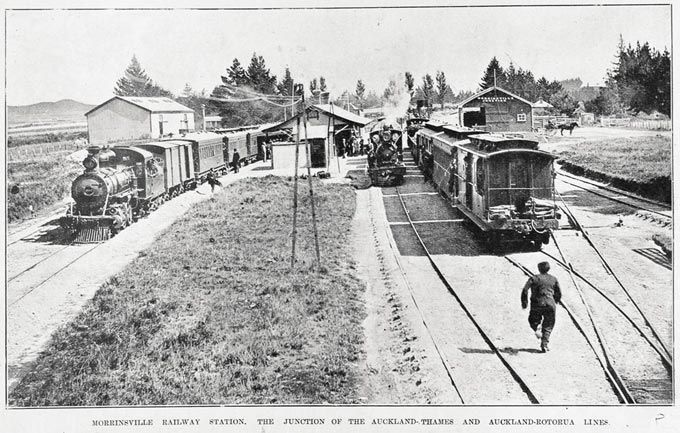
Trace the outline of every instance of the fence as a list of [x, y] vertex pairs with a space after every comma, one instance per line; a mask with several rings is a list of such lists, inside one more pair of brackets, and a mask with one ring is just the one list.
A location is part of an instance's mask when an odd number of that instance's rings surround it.
[[623, 127], [639, 129], [658, 130], [671, 130], [672, 126], [672, 122], [670, 120], [654, 119], [648, 119], [622, 118], [602, 117], [600, 120], [600, 125], [608, 127]]
[[61, 151], [69, 150], [74, 152], [80, 149], [87, 147], [87, 141], [83, 140], [76, 140], [70, 141], [48, 143], [44, 143], [7, 148], [8, 161], [17, 161], [24, 160], [41, 156], [46, 156], [53, 153]]
[[653, 130], [672, 130], [672, 124], [671, 120], [631, 120], [628, 126], [631, 128]]

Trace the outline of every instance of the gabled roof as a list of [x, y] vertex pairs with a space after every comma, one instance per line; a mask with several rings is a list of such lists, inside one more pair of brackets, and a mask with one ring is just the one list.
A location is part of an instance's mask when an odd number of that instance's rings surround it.
[[139, 97], [135, 96], [131, 97], [121, 96], [115, 96], [85, 113], [86, 116], [97, 110], [107, 104], [116, 99], [124, 101], [153, 113], [173, 113], [182, 112], [193, 113], [193, 110], [167, 97]]
[[313, 107], [322, 111], [330, 115], [333, 115], [347, 121], [351, 123], [357, 124], [361, 126], [364, 126], [374, 120], [370, 119], [355, 114], [340, 107], [336, 106], [332, 104], [317, 104], [312, 106]]
[[532, 104], [534, 108], [555, 108], [551, 104], [547, 102], [542, 99], [540, 99], [533, 104]]
[[[306, 111], [314, 109], [321, 111], [332, 117], [335, 117], [353, 125], [365, 126], [376, 120], [374, 119], [370, 119], [357, 115], [332, 104], [316, 104], [308, 107]], [[261, 128], [261, 132], [272, 132], [281, 129], [294, 127], [295, 123], [295, 119], [301, 114], [299, 114], [282, 122]]]
[[492, 86], [477, 93], [456, 104], [459, 108], [471, 101], [490, 92], [494, 90], [500, 91], [531, 106], [533, 106], [533, 104], [527, 100], [521, 97], [501, 88], [496, 86]]

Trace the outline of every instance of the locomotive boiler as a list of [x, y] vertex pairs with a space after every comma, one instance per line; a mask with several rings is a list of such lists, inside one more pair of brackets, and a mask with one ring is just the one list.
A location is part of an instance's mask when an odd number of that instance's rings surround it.
[[403, 180], [406, 170], [403, 160], [402, 149], [402, 132], [397, 129], [393, 129], [386, 125], [381, 129], [374, 129], [370, 134], [371, 149], [368, 154], [368, 172], [373, 186], [390, 186], [400, 184]]

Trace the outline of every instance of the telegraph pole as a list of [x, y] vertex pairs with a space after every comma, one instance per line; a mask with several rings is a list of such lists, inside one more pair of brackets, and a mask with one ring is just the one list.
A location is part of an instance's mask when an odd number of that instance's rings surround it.
[[[297, 230], [297, 218], [298, 196], [298, 176], [300, 133], [300, 119], [298, 116], [297, 120], [297, 124], [296, 144], [295, 151], [294, 174], [294, 183], [293, 206], [293, 217], [292, 240], [291, 263], [291, 268], [295, 267], [296, 244]], [[293, 105], [291, 108], [291, 112], [293, 115]]]
[[[320, 269], [320, 254], [316, 216], [314, 195], [313, 190], [313, 184], [311, 170], [311, 146], [308, 139], [307, 132], [306, 110], [304, 110], [302, 115], [303, 119], [304, 130], [307, 158], [307, 173], [311, 206], [313, 231], [314, 236], [316, 259], [316, 266], [318, 272]], [[303, 107], [305, 107], [305, 98], [303, 93], [302, 97]]]

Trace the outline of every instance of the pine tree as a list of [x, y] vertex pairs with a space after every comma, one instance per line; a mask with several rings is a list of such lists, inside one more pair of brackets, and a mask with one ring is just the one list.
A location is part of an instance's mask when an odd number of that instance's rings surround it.
[[189, 83], [185, 83], [185, 86], [182, 92], [182, 97], [187, 98], [194, 96], [194, 92], [193, 89]]
[[359, 108], [363, 108], [364, 99], [365, 91], [366, 89], [364, 84], [360, 78], [357, 82], [356, 86], [355, 93], [357, 100]]
[[264, 58], [254, 53], [250, 63], [246, 72], [246, 74], [248, 81], [248, 85], [252, 87], [256, 91], [263, 94], [272, 94], [276, 93], [276, 76], [271, 75], [269, 69], [267, 69]]
[[114, 89], [114, 93], [119, 96], [150, 96], [146, 94], [152, 82], [138, 61], [134, 54], [129, 65], [124, 72], [124, 76], [117, 80], [116, 85]]
[[[498, 61], [496, 57], [494, 56], [489, 63], [485, 71], [480, 84], [481, 90], [494, 86], [494, 80], [499, 87], [503, 87], [502, 84], [505, 84], [505, 72]], [[494, 73], [495, 75], [495, 81], [494, 78]]]
[[405, 86], [408, 93], [412, 96], [413, 96], [414, 88], [415, 84], [413, 76], [409, 71], [405, 72]]
[[294, 90], [293, 87], [294, 81], [291, 75], [289, 68], [286, 68], [285, 71], [284, 76], [277, 86], [279, 94], [287, 96], [290, 96]]
[[396, 94], [397, 90], [397, 85], [395, 80], [389, 80], [387, 88], [385, 89], [383, 93], [383, 97], [385, 100], [389, 100]]
[[436, 76], [436, 94], [438, 103], [440, 104], [442, 109], [444, 108], [444, 101], [448, 90], [448, 86], [447, 84], [445, 75], [443, 71], [437, 71]]
[[431, 102], [434, 96], [434, 82], [430, 74], [426, 74], [423, 78], [423, 84], [421, 87], [421, 89], [423, 96], [427, 101], [428, 107], [431, 106]]
[[248, 78], [245, 71], [241, 65], [237, 58], [234, 58], [231, 67], [227, 69], [227, 76], [222, 76], [221, 79], [224, 84], [228, 84], [234, 86], [243, 86], [248, 84]]

